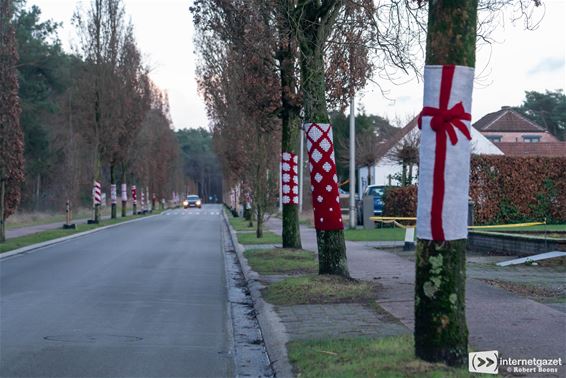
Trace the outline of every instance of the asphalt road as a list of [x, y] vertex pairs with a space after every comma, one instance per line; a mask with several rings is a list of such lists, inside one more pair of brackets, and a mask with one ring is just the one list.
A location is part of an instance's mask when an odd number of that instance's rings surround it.
[[179, 210], [102, 231], [30, 253], [0, 260], [0, 377], [199, 377], [203, 376], [224, 377], [233, 375], [234, 363], [230, 351], [230, 334], [222, 238], [222, 207], [210, 205], [201, 209]]

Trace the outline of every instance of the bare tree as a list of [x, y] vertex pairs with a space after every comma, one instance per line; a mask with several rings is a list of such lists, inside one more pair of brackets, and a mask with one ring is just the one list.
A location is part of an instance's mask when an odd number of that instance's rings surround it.
[[[120, 100], [120, 81], [117, 76], [118, 65], [124, 41], [125, 26], [124, 19], [125, 12], [121, 0], [92, 0], [89, 10], [85, 14], [77, 9], [73, 17], [73, 21], [78, 32], [80, 42], [77, 51], [87, 64], [80, 80], [82, 87], [80, 91], [84, 108], [83, 114], [85, 118], [82, 122], [94, 146], [93, 167], [93, 181], [101, 181], [103, 163], [112, 160], [112, 147], [117, 141], [118, 127], [121, 123]], [[95, 204], [94, 222], [98, 223], [100, 219], [100, 206]], [[115, 206], [113, 210], [115, 215]]]
[[413, 181], [416, 177], [414, 174], [414, 169], [418, 166], [419, 158], [420, 134], [411, 130], [405, 137], [391, 148], [385, 157], [387, 159], [392, 162], [396, 163], [402, 167], [402, 171], [398, 179], [401, 186], [405, 186], [412, 185]]

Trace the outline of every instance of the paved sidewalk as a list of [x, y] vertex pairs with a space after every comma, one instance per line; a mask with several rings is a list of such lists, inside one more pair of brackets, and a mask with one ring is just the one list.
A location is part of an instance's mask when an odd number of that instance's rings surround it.
[[290, 340], [305, 340], [331, 338], [370, 337], [381, 337], [401, 335], [408, 332], [407, 328], [395, 321], [392, 322], [391, 316], [383, 314], [377, 314], [375, 310], [365, 305], [357, 303], [340, 303], [336, 304], [316, 304], [306, 305], [276, 306], [279, 315], [285, 327]]
[[[566, 358], [566, 314], [551, 307], [510, 293], [502, 289], [496, 288], [475, 279], [467, 279], [466, 313], [470, 336], [470, 343], [475, 350], [498, 350], [502, 357]], [[352, 277], [365, 280], [376, 280], [382, 287], [377, 302], [409, 328], [413, 330], [414, 318], [414, 262], [389, 252], [377, 250], [361, 243], [347, 241], [348, 264]], [[303, 249], [317, 251], [315, 229], [301, 226], [301, 234]], [[281, 219], [271, 218], [266, 226], [276, 233], [281, 234]]]

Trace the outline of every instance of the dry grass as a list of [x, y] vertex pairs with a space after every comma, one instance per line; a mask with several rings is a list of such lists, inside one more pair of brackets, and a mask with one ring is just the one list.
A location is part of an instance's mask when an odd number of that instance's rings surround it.
[[[13, 229], [23, 227], [45, 224], [61, 222], [65, 221], [66, 217], [64, 210], [60, 212], [19, 212], [9, 217], [6, 223], [7, 229]], [[92, 215], [92, 209], [84, 208], [73, 210], [73, 219], [81, 219], [90, 218]], [[110, 207], [103, 207], [101, 211], [102, 216], [109, 216], [111, 211]]]

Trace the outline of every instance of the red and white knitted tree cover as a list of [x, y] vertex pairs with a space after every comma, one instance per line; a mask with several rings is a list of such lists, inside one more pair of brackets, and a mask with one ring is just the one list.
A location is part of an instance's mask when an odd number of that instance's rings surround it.
[[101, 203], [101, 184], [99, 183], [100, 182], [94, 181], [93, 190], [93, 204], [96, 205], [100, 205]]
[[311, 182], [312, 199], [315, 224], [315, 229], [324, 231], [335, 230], [340, 230], [344, 228], [342, 220], [341, 211], [339, 200], [338, 183], [335, 160], [333, 140], [332, 126], [329, 124], [305, 123], [303, 127], [306, 133], [307, 139], [307, 150], [309, 154], [309, 162]]
[[132, 200], [134, 205], [137, 205], [137, 189], [135, 185], [134, 184], [131, 188]]
[[117, 189], [115, 184], [111, 184], [111, 202], [112, 204], [116, 204], [117, 200]]
[[284, 205], [288, 204], [295, 205], [299, 205], [299, 198], [298, 161], [297, 155], [290, 152], [283, 152], [282, 155], [281, 165], [282, 179], [282, 202]]
[[122, 201], [126, 202], [128, 200], [127, 191], [127, 184], [121, 184], [121, 197]]
[[424, 106], [419, 118], [419, 126], [422, 131], [421, 135], [417, 219], [417, 235], [419, 239], [439, 241], [463, 239], [467, 237], [467, 222], [470, 166], [471, 116], [471, 107], [474, 73], [474, 68], [451, 65], [432, 65], [425, 67], [424, 78]]

